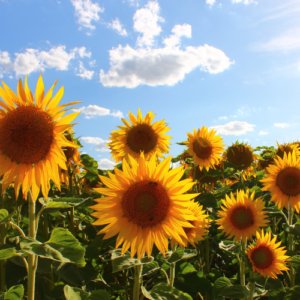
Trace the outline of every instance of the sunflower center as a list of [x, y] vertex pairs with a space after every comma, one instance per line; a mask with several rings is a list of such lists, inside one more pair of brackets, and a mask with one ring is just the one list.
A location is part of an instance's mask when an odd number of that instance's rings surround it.
[[61, 149], [63, 150], [65, 155], [67, 159], [67, 160], [71, 160], [73, 157], [75, 148], [69, 147], [65, 147]]
[[248, 148], [244, 146], [239, 146], [241, 147], [234, 146], [236, 147], [231, 147], [231, 148], [227, 153], [227, 160], [231, 163], [237, 165], [241, 165], [243, 166], [236, 168], [239, 170], [244, 170], [248, 168], [251, 164], [253, 161], [253, 157], [252, 153]]
[[300, 194], [300, 170], [295, 167], [288, 167], [279, 172], [277, 176], [276, 183], [279, 188], [282, 192], [284, 194], [290, 196], [296, 196]]
[[170, 200], [165, 190], [159, 183], [146, 180], [137, 183], [131, 186], [125, 193], [123, 197], [122, 204], [125, 216], [131, 221], [141, 227], [146, 227], [153, 226], [163, 221], [168, 212], [169, 208], [169, 204]]
[[147, 153], [153, 150], [157, 146], [158, 138], [157, 134], [155, 132], [152, 128], [152, 127], [146, 124], [139, 124], [133, 127], [132, 127], [128, 133], [127, 140], [127, 144], [131, 150], [137, 153], [140, 153], [140, 151], [144, 151], [144, 153]]
[[241, 207], [238, 207], [233, 210], [231, 215], [230, 218], [231, 221], [234, 226], [235, 227], [241, 230], [247, 229], [249, 227], [254, 224], [254, 216], [250, 208], [243, 206], [239, 206]]
[[9, 157], [13, 161], [25, 164], [34, 164], [44, 159], [48, 153], [53, 139], [53, 128], [54, 128], [52, 119], [50, 115], [41, 109], [34, 106], [22, 106], [15, 109], [7, 114], [0, 122], [0, 147], [3, 153]]
[[200, 137], [196, 139], [193, 144], [193, 150], [197, 156], [198, 157], [202, 159], [207, 159], [211, 156], [213, 148], [212, 148], [211, 144], [206, 138]]
[[251, 255], [251, 258], [255, 266], [256, 267], [260, 269], [265, 269], [269, 267], [272, 264], [273, 260], [273, 255], [269, 248], [265, 246], [260, 246], [254, 250], [253, 251]]

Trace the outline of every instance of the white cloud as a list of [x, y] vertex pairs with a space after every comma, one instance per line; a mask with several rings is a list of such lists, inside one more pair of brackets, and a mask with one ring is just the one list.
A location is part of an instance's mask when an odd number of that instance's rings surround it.
[[269, 40], [265, 42], [256, 44], [252, 48], [257, 51], [282, 51], [295, 50], [300, 49], [300, 28], [295, 28], [285, 32], [284, 32], [280, 35]]
[[137, 46], [152, 46], [154, 41], [154, 36], [159, 35], [161, 31], [161, 27], [156, 23], [165, 21], [164, 19], [158, 15], [160, 8], [158, 2], [154, 1], [150, 1], [144, 6], [146, 7], [141, 9], [137, 10], [133, 17], [134, 23], [133, 27], [135, 31], [142, 33], [142, 35], [138, 37], [137, 42]]
[[267, 135], [269, 133], [267, 132], [261, 131], [260, 130], [259, 135]]
[[76, 76], [79, 76], [84, 79], [90, 79], [88, 80], [92, 79], [93, 75], [94, 75], [94, 71], [90, 71], [83, 67], [85, 66], [83, 64], [80, 60], [79, 63], [79, 73], [76, 74]]
[[116, 164], [112, 161], [108, 159], [104, 158], [102, 159], [98, 162], [98, 169], [106, 170], [110, 170], [113, 169]]
[[289, 127], [290, 125], [286, 123], [274, 123], [274, 126], [277, 127], [286, 128], [284, 127]]
[[189, 73], [197, 67], [201, 70], [212, 74], [216, 74], [222, 72], [229, 67], [232, 63], [223, 51], [214, 47], [207, 45], [197, 47], [189, 46], [184, 50], [177, 48], [169, 48], [169, 47], [153, 49], [144, 49], [146, 48], [133, 49], [128, 45], [124, 47], [120, 46], [109, 51], [110, 59], [110, 68], [107, 73], [100, 69], [100, 81], [103, 85], [108, 87], [115, 86], [119, 87], [124, 86], [128, 88], [134, 88], [140, 85], [147, 85], [151, 86], [166, 85], [172, 86], [185, 78], [185, 75]]
[[114, 29], [118, 34], [123, 36], [127, 36], [127, 32], [126, 29], [124, 29], [122, 24], [120, 22], [118, 18], [116, 18], [116, 19], [111, 22], [113, 23], [108, 23], [108, 27]]
[[127, 0], [131, 6], [139, 6], [139, 0]]
[[5, 73], [9, 73], [12, 68], [13, 70], [13, 63], [11, 62], [9, 53], [6, 51], [0, 51], [0, 78], [2, 78]]
[[80, 112], [84, 114], [86, 119], [90, 119], [97, 116], [103, 116], [110, 115], [116, 117], [122, 118], [124, 117], [122, 112], [121, 111], [111, 112], [110, 109], [105, 108], [97, 106], [98, 105], [90, 105], [86, 107], [84, 106], [78, 109], [73, 109], [73, 111], [78, 112]]
[[108, 146], [106, 144], [110, 141], [108, 140], [103, 140], [102, 138], [96, 137], [81, 137], [81, 139], [79, 139], [85, 143], [94, 144], [95, 146], [95, 150], [98, 151], [104, 152], [108, 152], [110, 151]]
[[222, 117], [218, 117], [218, 119], [222, 120], [226, 120], [227, 118], [227, 116], [220, 116]]
[[168, 47], [173, 47], [178, 45], [179, 43], [180, 45], [181, 39], [179, 39], [183, 36], [190, 38], [192, 37], [191, 32], [192, 30], [191, 25], [187, 24], [179, 25], [180, 24], [173, 26], [172, 32], [175, 33], [169, 36], [169, 37], [164, 39], [163, 43]]
[[211, 127], [210, 129], [212, 128], [216, 130], [219, 134], [230, 135], [240, 135], [245, 134], [249, 131], [254, 131], [253, 127], [257, 125], [250, 124], [246, 122], [237, 121], [233, 121], [223, 125], [219, 125]]
[[247, 5], [248, 4], [252, 3], [257, 4], [258, 2], [254, 0], [232, 0], [233, 3], [243, 3]]
[[87, 51], [86, 48], [87, 47], [79, 47], [81, 48], [76, 47], [72, 50], [76, 53], [78, 53], [78, 55], [82, 58], [86, 57], [90, 58], [92, 53]]
[[212, 4], [213, 6], [216, 1], [217, 0], [206, 0], [206, 3], [212, 6]]
[[78, 18], [78, 23], [82, 26], [88, 28], [92, 30], [95, 29], [95, 26], [91, 24], [92, 21], [96, 21], [100, 20], [99, 13], [104, 11], [104, 8], [100, 7], [98, 3], [94, 3], [90, 0], [71, 0], [72, 3], [75, 9], [75, 14]]

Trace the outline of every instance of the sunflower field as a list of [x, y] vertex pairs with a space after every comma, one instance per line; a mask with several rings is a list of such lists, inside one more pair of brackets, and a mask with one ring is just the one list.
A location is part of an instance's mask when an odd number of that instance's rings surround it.
[[164, 120], [157, 121], [152, 111], [143, 116], [139, 108], [136, 116], [129, 111], [129, 120], [123, 119], [118, 129], [111, 132], [110, 141], [107, 145], [116, 164], [114, 170], [100, 170], [96, 160], [86, 154], [80, 154], [81, 145], [71, 123], [79, 113], [67, 113], [76, 102], [60, 105], [64, 91], [62, 86], [54, 95], [53, 90], [57, 81], [46, 94], [41, 74], [33, 96], [25, 78], [24, 86], [20, 79], [15, 93], [4, 83], [0, 90], [0, 165], [1, 187], [0, 216], [0, 299], [52, 300], [56, 299], [79, 300], [140, 300], [145, 299], [160, 300], [208, 300], [239, 299], [300, 300], [300, 143], [278, 144], [274, 147], [258, 147], [254, 149], [249, 144], [237, 142], [225, 148], [222, 136], [204, 126], [198, 129], [189, 128], [186, 141], [178, 141], [183, 151], [174, 158], [169, 155], [171, 137], [166, 134], [170, 129]]

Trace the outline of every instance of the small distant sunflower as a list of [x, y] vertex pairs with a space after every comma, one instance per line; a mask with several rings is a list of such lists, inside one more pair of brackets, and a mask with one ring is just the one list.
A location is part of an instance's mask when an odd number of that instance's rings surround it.
[[257, 230], [256, 235], [257, 241], [246, 250], [246, 253], [252, 264], [253, 270], [257, 272], [264, 277], [268, 276], [272, 278], [276, 279], [278, 274], [282, 274], [282, 271], [290, 270], [285, 266], [286, 260], [290, 257], [284, 254], [288, 251], [283, 247], [278, 248], [281, 244], [281, 242], [276, 243], [277, 235], [271, 241], [271, 232], [264, 233], [263, 229], [260, 234]]
[[276, 140], [277, 146], [277, 147], [278, 147], [275, 153], [275, 155], [276, 155], [283, 159], [284, 155], [284, 153], [288, 154], [293, 152], [294, 150], [296, 154], [296, 157], [299, 157], [300, 155], [300, 149], [298, 144], [296, 143], [285, 143], [280, 145]]
[[72, 143], [76, 144], [75, 145], [75, 147], [63, 147], [63, 150], [65, 155], [67, 159], [67, 164], [68, 166], [72, 164], [72, 166], [75, 164], [79, 166], [83, 166], [82, 165], [80, 161], [80, 153], [78, 149], [78, 147], [82, 147], [79, 143], [77, 139], [74, 138], [73, 130], [71, 127], [70, 130], [64, 132], [65, 138]]
[[66, 169], [66, 158], [61, 147], [78, 147], [70, 142], [64, 137], [63, 132], [73, 125], [68, 124], [80, 113], [75, 113], [62, 117], [68, 109], [65, 109], [66, 106], [76, 104], [81, 102], [74, 102], [58, 106], [63, 94], [63, 87], [58, 91], [56, 95], [52, 98], [53, 89], [57, 82], [57, 80], [45, 96], [42, 75], [40, 75], [37, 84], [35, 94], [35, 101], [27, 83], [27, 75], [25, 79], [25, 92], [20, 78], [17, 89], [18, 96], [3, 82], [4, 89], [0, 86], [0, 95], [4, 102], [0, 102], [1, 109], [0, 110], [0, 176], [3, 175], [2, 186], [2, 194], [13, 180], [15, 191], [17, 197], [21, 184], [23, 192], [26, 198], [30, 187], [35, 201], [38, 196], [41, 187], [43, 196], [47, 198], [48, 192], [50, 187], [49, 180], [51, 179], [60, 190], [60, 182], [58, 166], [63, 169]]
[[194, 157], [195, 162], [201, 171], [204, 167], [208, 172], [209, 168], [214, 168], [214, 165], [217, 165], [221, 159], [221, 155], [223, 151], [224, 146], [223, 141], [220, 135], [215, 135], [216, 131], [212, 129], [209, 132], [207, 127], [203, 126], [202, 128], [197, 131], [194, 128], [193, 134], [187, 133], [188, 137], [188, 141], [184, 143], [188, 146], [187, 152]]
[[188, 242], [195, 247], [197, 246], [194, 244], [199, 242], [196, 240], [203, 240], [205, 235], [208, 231], [208, 229], [210, 222], [208, 218], [209, 217], [206, 213], [205, 215], [205, 210], [203, 210], [203, 206], [199, 206], [199, 204], [193, 201], [191, 201], [189, 206], [188, 209], [193, 212], [194, 216], [195, 216], [196, 220], [192, 221], [188, 221], [195, 227], [183, 228], [186, 234], [187, 238], [183, 237], [182, 238], [185, 247], [189, 246], [188, 245]]
[[268, 173], [265, 178], [261, 180], [264, 185], [263, 191], [271, 191], [271, 201], [275, 202], [278, 208], [286, 207], [288, 210], [288, 203], [290, 203], [291, 207], [299, 212], [300, 202], [300, 159], [297, 158], [294, 150], [293, 152], [288, 154], [288, 156], [285, 152], [282, 160], [278, 155], [275, 161], [275, 165], [270, 165], [267, 169]]
[[252, 175], [255, 176], [255, 170], [252, 164], [256, 164], [256, 162], [258, 158], [258, 156], [253, 153], [253, 148], [249, 145], [242, 143], [236, 142], [236, 143], [229, 147], [228, 147], [223, 156], [225, 160], [233, 164], [238, 166], [241, 165], [241, 166], [235, 169], [243, 171], [243, 176], [246, 181], [247, 177]]
[[275, 151], [270, 149], [266, 149], [260, 153], [260, 157], [263, 159], [259, 159], [258, 164], [257, 170], [258, 168], [259, 172], [260, 170], [264, 170], [272, 164], [274, 164], [274, 159], [276, 156]]
[[151, 110], [143, 119], [140, 109], [138, 109], [137, 119], [129, 110], [129, 117], [132, 124], [130, 124], [126, 119], [121, 119], [126, 126], [118, 126], [121, 130], [112, 131], [110, 139], [111, 141], [107, 145], [111, 150], [113, 160], [117, 163], [123, 160], [124, 157], [127, 162], [129, 161], [129, 155], [135, 159], [139, 158], [141, 152], [143, 152], [146, 160], [150, 160], [153, 155], [157, 157], [163, 157], [162, 153], [168, 153], [170, 148], [167, 146], [171, 144], [168, 140], [172, 138], [164, 134], [170, 130], [166, 125], [164, 120], [151, 124], [155, 116]]
[[245, 193], [242, 189], [241, 191], [237, 191], [236, 197], [231, 193], [230, 198], [227, 194], [225, 200], [221, 199], [224, 206], [222, 206], [222, 210], [218, 213], [221, 218], [218, 220], [216, 222], [221, 230], [230, 238], [235, 237], [235, 241], [238, 242], [241, 238], [245, 244], [246, 239], [251, 240], [253, 236], [255, 236], [256, 231], [263, 227], [267, 226], [267, 212], [263, 211], [264, 207], [264, 203], [261, 197], [254, 199], [255, 195], [254, 191], [251, 195], [248, 189]]
[[194, 185], [191, 179], [187, 179], [179, 181], [184, 173], [183, 167], [179, 167], [169, 171], [171, 156], [165, 159], [157, 165], [155, 156], [148, 162], [142, 154], [137, 161], [129, 155], [130, 167], [124, 159], [122, 164], [123, 172], [115, 168], [115, 174], [108, 173], [110, 179], [104, 176], [100, 176], [101, 181], [109, 188], [99, 188], [93, 189], [97, 192], [108, 196], [94, 201], [99, 203], [91, 207], [95, 212], [91, 215], [99, 219], [92, 224], [95, 225], [108, 225], [97, 234], [105, 234], [104, 239], [109, 238], [117, 234], [116, 249], [123, 243], [122, 250], [123, 255], [131, 246], [131, 258], [137, 253], [138, 260], [142, 257], [145, 251], [150, 258], [154, 242], [164, 256], [168, 248], [168, 238], [170, 237], [181, 245], [185, 245], [181, 237], [188, 238], [183, 228], [193, 227], [190, 221], [196, 221], [196, 218], [191, 210], [188, 209], [190, 200], [196, 197], [199, 194], [183, 194]]

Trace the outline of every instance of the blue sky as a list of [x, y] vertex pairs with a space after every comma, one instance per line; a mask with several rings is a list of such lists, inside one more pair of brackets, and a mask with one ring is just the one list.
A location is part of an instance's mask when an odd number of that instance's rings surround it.
[[138, 106], [144, 115], [151, 110], [156, 114], [154, 121], [165, 119], [171, 129], [168, 134], [173, 137], [170, 154], [176, 157], [184, 148], [174, 143], [186, 140], [186, 133], [203, 126], [214, 127], [222, 136], [227, 146], [238, 140], [248, 141], [253, 147], [293, 141], [300, 139], [300, 18], [300, 2], [296, 0], [164, 0], [157, 1], [127, 0], [0, 0], [0, 78], [16, 92], [17, 80], [29, 73], [29, 86], [34, 91], [38, 76], [42, 72], [47, 91], [58, 77], [57, 89], [64, 84], [65, 92], [62, 102], [82, 101], [78, 108], [82, 113], [76, 120], [79, 124], [74, 127], [84, 146], [82, 150], [95, 158], [99, 163], [99, 168], [111, 168], [113, 164], [106, 144], [111, 131], [122, 125], [121, 116], [128, 120], [128, 110], [136, 115]]

